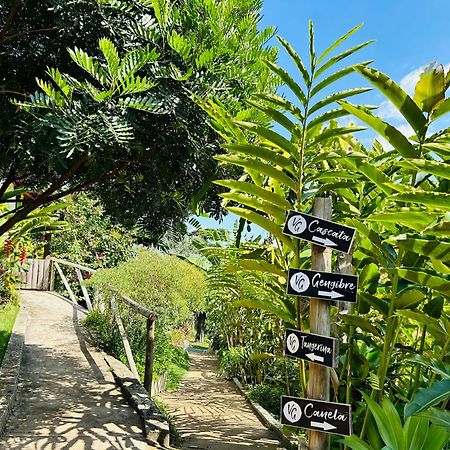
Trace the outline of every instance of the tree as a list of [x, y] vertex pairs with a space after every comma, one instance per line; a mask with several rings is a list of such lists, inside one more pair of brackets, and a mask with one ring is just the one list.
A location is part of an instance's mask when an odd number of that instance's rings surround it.
[[[213, 194], [215, 188], [205, 197], [209, 182], [225, 170], [231, 177], [233, 169], [218, 169], [213, 156], [220, 152], [218, 134], [208, 126], [205, 113], [191, 100], [192, 95], [216, 97], [235, 110], [262, 80], [268, 92], [274, 90], [275, 80], [260, 62], [261, 58], [275, 59], [275, 51], [264, 47], [273, 30], [257, 31], [261, 2], [257, 0], [216, 2], [125, 1], [121, 2], [102, 0], [97, 3], [80, 0], [73, 2], [35, 0], [24, 4], [13, 0], [0, 6], [0, 17], [4, 17], [4, 26], [0, 34], [3, 60], [0, 71], [0, 83], [5, 93], [14, 95], [17, 104], [32, 104], [31, 115], [16, 111], [4, 95], [0, 100], [0, 120], [2, 136], [2, 161], [0, 165], [0, 197], [11, 183], [27, 187], [33, 194], [20, 206], [11, 211], [0, 229], [1, 234], [37, 207], [65, 194], [87, 189], [95, 190], [104, 203], [107, 211], [128, 225], [134, 225], [137, 219], [153, 240], [168, 226], [184, 218], [194, 196], [206, 198], [203, 208], [217, 217], [222, 214], [220, 202]], [[118, 93], [96, 98], [96, 89], [105, 91], [102, 70], [113, 76], [114, 62], [128, 56], [135, 66], [132, 91], [146, 96], [146, 107], [136, 108], [136, 104], [125, 104]], [[53, 88], [64, 97], [64, 88], [58, 84], [60, 79], [71, 84], [73, 98], [64, 105], [65, 113], [53, 100], [40, 112], [40, 99], [51, 98]], [[29, 102], [24, 101], [24, 93], [32, 91], [35, 77], [46, 80], [39, 83], [45, 95], [36, 92]], [[113, 123], [122, 124], [126, 132], [119, 137]], [[89, 56], [91, 66], [84, 65], [83, 58]], [[245, 115], [255, 115], [255, 109], [248, 109]], [[183, 50], [183, 41], [189, 46], [189, 53]], [[45, 74], [47, 66], [58, 67]], [[216, 54], [208, 53], [208, 49], [218, 49]], [[144, 77], [149, 83], [138, 85]]]

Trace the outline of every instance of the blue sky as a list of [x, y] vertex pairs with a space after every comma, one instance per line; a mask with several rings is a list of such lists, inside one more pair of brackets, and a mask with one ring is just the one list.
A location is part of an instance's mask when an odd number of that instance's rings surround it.
[[[359, 23], [364, 23], [363, 27], [338, 49], [342, 50], [368, 40], [375, 40], [375, 42], [359, 52], [357, 57], [347, 60], [351, 62], [374, 60], [372, 66], [385, 73], [401, 85], [408, 93], [413, 94], [413, 89], [422, 68], [435, 61], [450, 68], [450, 0], [444, 0], [352, 0], [264, 0], [262, 26], [275, 26], [279, 35], [288, 40], [306, 62], [308, 57], [308, 20], [313, 19], [315, 29], [316, 53], [320, 53], [339, 37]], [[379, 106], [378, 114], [407, 134], [408, 129], [392, 106], [375, 90], [350, 99], [355, 104], [365, 103]], [[332, 90], [369, 86], [361, 76], [354, 74]], [[294, 75], [296, 70], [287, 54], [281, 49], [279, 53], [278, 64]], [[221, 225], [211, 220], [200, 220], [204, 226], [218, 226], [230, 228], [237, 217], [228, 216]], [[368, 132], [359, 137], [366, 144], [372, 137]], [[439, 128], [450, 125], [449, 119], [444, 119]], [[271, 45], [278, 44], [275, 39]]]

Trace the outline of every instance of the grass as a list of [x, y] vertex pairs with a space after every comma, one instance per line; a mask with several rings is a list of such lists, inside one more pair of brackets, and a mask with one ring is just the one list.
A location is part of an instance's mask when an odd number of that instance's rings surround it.
[[11, 333], [17, 314], [19, 310], [19, 305], [12, 303], [0, 308], [0, 363], [2, 362], [9, 340]]
[[180, 383], [182, 378], [185, 374], [187, 372], [187, 368], [181, 367], [173, 363], [171, 363], [168, 368], [168, 373], [166, 385], [166, 389], [164, 389], [168, 392], [171, 392], [177, 389]]
[[209, 346], [209, 343], [207, 342], [195, 342], [197, 343], [192, 343], [191, 346], [193, 349], [200, 350], [208, 350]]
[[181, 435], [174, 424], [173, 418], [168, 411], [167, 405], [156, 399], [152, 399], [160, 411], [163, 416], [169, 423], [170, 437], [170, 441], [171, 447], [177, 448], [181, 448], [181, 441], [182, 443]]

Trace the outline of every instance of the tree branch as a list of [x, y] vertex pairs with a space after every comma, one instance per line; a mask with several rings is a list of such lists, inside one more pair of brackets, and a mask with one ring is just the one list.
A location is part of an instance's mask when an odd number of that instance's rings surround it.
[[34, 200], [28, 203], [17, 210], [15, 210], [14, 215], [7, 220], [0, 227], [0, 236], [2, 235], [14, 226], [18, 222], [26, 218], [29, 213], [40, 206], [48, 202], [48, 198], [56, 191], [64, 185], [66, 181], [70, 179], [87, 160], [87, 156], [82, 156], [72, 164], [67, 171], [47, 189], [42, 193], [37, 196]]
[[59, 27], [48, 27], [50, 28], [45, 28], [39, 29], [20, 32], [10, 35], [4, 37], [0, 42], [1, 43], [6, 43], [12, 40], [20, 37], [43, 32], [56, 31], [57, 31], [61, 28]]
[[13, 0], [4, 26], [3, 27], [0, 33], [0, 43], [2, 43], [5, 36], [9, 30], [14, 20], [17, 11], [21, 5], [22, 4], [22, 0]]

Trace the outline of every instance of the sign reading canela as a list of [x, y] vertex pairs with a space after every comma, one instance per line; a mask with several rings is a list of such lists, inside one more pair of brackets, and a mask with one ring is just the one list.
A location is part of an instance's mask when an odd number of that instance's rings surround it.
[[343, 274], [317, 271], [294, 269], [290, 268], [288, 273], [287, 294], [297, 296], [318, 298], [326, 300], [334, 300], [350, 302], [357, 302], [357, 293], [358, 277], [354, 275], [347, 275]]
[[349, 253], [355, 234], [355, 229], [307, 214], [294, 211], [288, 211], [286, 221], [283, 229], [283, 233], [294, 237], [337, 250], [345, 253]]
[[281, 423], [285, 425], [315, 430], [349, 436], [352, 434], [352, 425], [351, 404], [346, 404], [336, 403], [286, 396], [281, 396]]
[[298, 330], [290, 329], [286, 329], [285, 336], [285, 356], [301, 359], [329, 367], [337, 367], [338, 363], [338, 340], [336, 339], [315, 334], [302, 332]]

